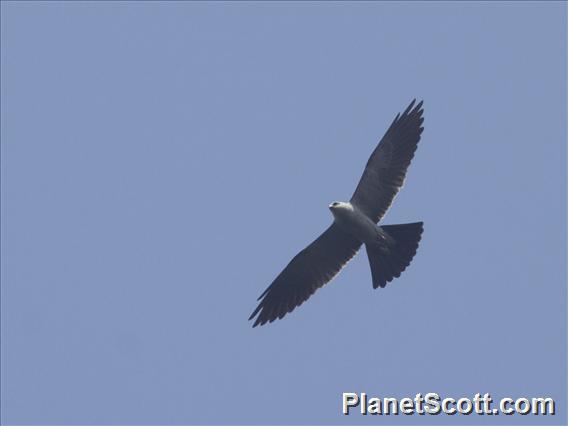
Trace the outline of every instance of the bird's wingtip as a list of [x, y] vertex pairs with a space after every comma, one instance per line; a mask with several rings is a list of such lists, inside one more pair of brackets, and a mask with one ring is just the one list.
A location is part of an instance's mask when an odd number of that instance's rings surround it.
[[416, 100], [417, 99], [413, 99], [412, 101], [405, 110], [402, 115], [403, 117], [409, 114], [411, 110], [412, 110]]
[[249, 321], [251, 320], [258, 314], [262, 307], [262, 303], [260, 303], [252, 313], [248, 319]]

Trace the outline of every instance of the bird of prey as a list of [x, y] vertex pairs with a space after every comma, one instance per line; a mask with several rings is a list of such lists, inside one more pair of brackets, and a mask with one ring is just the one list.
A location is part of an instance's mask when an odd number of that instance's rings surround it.
[[349, 202], [333, 202], [328, 206], [335, 220], [318, 238], [295, 256], [258, 299], [260, 302], [248, 320], [256, 318], [253, 327], [282, 318], [304, 302], [318, 289], [330, 281], [355, 255], [364, 243], [370, 265], [373, 288], [383, 287], [404, 271], [416, 253], [423, 230], [423, 222], [394, 225], [377, 225], [388, 209], [404, 182], [407, 170], [416, 150], [423, 128], [423, 102], [416, 104], [414, 99], [402, 114], [398, 114], [369, 158], [361, 178]]

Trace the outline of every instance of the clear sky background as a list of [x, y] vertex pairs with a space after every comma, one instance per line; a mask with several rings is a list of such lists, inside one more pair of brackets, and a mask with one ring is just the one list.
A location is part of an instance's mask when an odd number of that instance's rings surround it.
[[[8, 424], [299, 424], [536, 424], [566, 424], [566, 3], [189, 3], [1, 2], [2, 263], [2, 422]], [[425, 100], [425, 131], [404, 186], [384, 223], [425, 222], [423, 241], [411, 267], [385, 289], [373, 291], [367, 257], [362, 251], [334, 281], [283, 320], [254, 330], [247, 320], [260, 294], [290, 259], [331, 223], [330, 201], [349, 199], [370, 154], [392, 120], [414, 97]], [[489, 391], [493, 397], [552, 396], [558, 401], [557, 417], [405, 416], [384, 418], [341, 415], [341, 392], [365, 392], [373, 396], [412, 397], [421, 391], [459, 398]]]

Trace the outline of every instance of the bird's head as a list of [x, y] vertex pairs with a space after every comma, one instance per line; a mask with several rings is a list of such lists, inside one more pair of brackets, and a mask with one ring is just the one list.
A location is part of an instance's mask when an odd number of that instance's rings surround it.
[[341, 203], [342, 202], [333, 201], [335, 202], [333, 202], [328, 206], [331, 211], [335, 211], [333, 210], [338, 209]]
[[328, 207], [332, 213], [337, 212], [341, 210], [348, 210], [352, 209], [350, 203], [335, 201], [336, 202], [332, 202]]

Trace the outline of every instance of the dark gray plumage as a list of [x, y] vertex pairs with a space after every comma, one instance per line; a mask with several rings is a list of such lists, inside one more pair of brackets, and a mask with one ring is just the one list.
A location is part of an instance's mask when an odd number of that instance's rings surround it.
[[306, 248], [296, 255], [259, 298], [260, 302], [248, 320], [256, 318], [253, 327], [282, 318], [304, 302], [318, 289], [331, 280], [357, 252], [362, 244], [366, 245], [374, 288], [383, 287], [407, 267], [416, 253], [423, 229], [422, 222], [401, 225], [377, 226], [377, 222], [384, 216], [404, 182], [407, 169], [414, 155], [423, 129], [422, 102], [416, 105], [414, 100], [402, 114], [397, 115], [371, 156], [350, 202], [334, 202], [329, 207], [334, 217], [334, 223]]
[[414, 100], [401, 115], [397, 115], [393, 122], [368, 160], [362, 176], [350, 201], [355, 204], [370, 218], [376, 223], [384, 216], [398, 192], [403, 185], [408, 167], [414, 155], [423, 129], [422, 124], [424, 120], [422, 116], [423, 111], [421, 102], [413, 108]]

